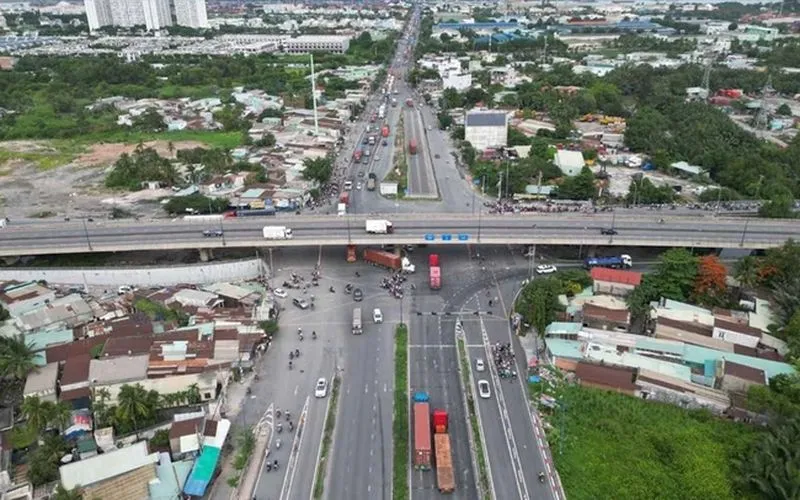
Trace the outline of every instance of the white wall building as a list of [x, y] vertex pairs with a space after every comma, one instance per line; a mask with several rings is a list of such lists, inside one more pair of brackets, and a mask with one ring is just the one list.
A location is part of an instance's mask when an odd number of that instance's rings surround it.
[[284, 52], [289, 53], [330, 52], [339, 53], [345, 53], [349, 48], [350, 37], [337, 35], [304, 35], [294, 38], [285, 38], [282, 42]]
[[84, 0], [84, 4], [90, 31], [94, 31], [103, 26], [113, 24], [110, 8], [110, 3], [106, 0]]
[[143, 1], [119, 0], [109, 0], [112, 21], [114, 26], [129, 27], [146, 24], [143, 5]]
[[148, 31], [157, 31], [173, 24], [172, 16], [170, 10], [170, 4], [169, 0], [142, 0], [146, 27]]
[[442, 88], [444, 89], [451, 88], [461, 92], [472, 87], [472, 75], [469, 73], [454, 72], [446, 72], [442, 77]]
[[507, 113], [499, 111], [476, 111], [468, 111], [465, 118], [465, 140], [469, 142], [475, 149], [481, 151], [491, 147], [499, 147], [507, 145], [508, 126], [508, 117]]
[[578, 176], [585, 165], [585, 162], [582, 153], [579, 151], [563, 150], [558, 150], [554, 159], [554, 164], [567, 176]]
[[209, 24], [207, 15], [206, 0], [174, 0], [174, 9], [177, 25], [195, 28], [208, 28]]

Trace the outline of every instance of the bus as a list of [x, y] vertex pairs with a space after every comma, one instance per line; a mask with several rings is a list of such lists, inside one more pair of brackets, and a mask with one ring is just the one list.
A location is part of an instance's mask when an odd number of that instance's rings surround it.
[[362, 319], [361, 308], [356, 307], [358, 308], [354, 308], [353, 312], [352, 333], [355, 335], [359, 335], [363, 333], [362, 326]]

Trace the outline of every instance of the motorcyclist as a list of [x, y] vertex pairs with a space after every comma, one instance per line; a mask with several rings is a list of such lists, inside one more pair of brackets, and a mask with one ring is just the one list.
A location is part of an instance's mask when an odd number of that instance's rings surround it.
[[312, 339], [316, 341], [317, 335], [315, 331], [312, 331]]
[[299, 349], [295, 349], [294, 353], [295, 357], [299, 357], [300, 355], [300, 353]]
[[298, 335], [302, 335], [302, 327], [298, 327]]
[[332, 285], [329, 289], [330, 293], [335, 293], [335, 290], [333, 286]]
[[293, 364], [291, 360], [290, 359], [288, 366], [290, 370], [293, 368]]
[[539, 480], [542, 484], [545, 480], [545, 476], [544, 472], [539, 472], [538, 477]]

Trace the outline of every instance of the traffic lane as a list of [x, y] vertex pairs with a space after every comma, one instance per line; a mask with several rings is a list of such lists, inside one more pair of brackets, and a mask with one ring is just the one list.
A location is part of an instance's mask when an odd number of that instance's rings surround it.
[[498, 380], [498, 389], [502, 391], [516, 445], [520, 461], [528, 466], [522, 468], [522, 474], [529, 489], [538, 484], [538, 472], [546, 472], [542, 454], [533, 431], [533, 424], [530, 414], [529, 400], [525, 385], [527, 364], [519, 365], [520, 356], [524, 360], [524, 355], [518, 341], [511, 337], [508, 321], [504, 318], [486, 318], [484, 322], [490, 344], [511, 342], [515, 357], [517, 372], [517, 376], [511, 378]]
[[[511, 456], [503, 430], [500, 409], [492, 389], [492, 397], [485, 399], [478, 394], [477, 385], [479, 380], [486, 380], [492, 388], [491, 375], [488, 370], [481, 372], [475, 371], [473, 362], [472, 377], [470, 381], [474, 389], [475, 401], [475, 409], [478, 414], [484, 440], [484, 447], [488, 465], [491, 471], [492, 484], [496, 498], [509, 499], [520, 498], [517, 482], [513, 467], [509, 467]], [[478, 358], [485, 358], [485, 349], [481, 343], [480, 347], [469, 347], [468, 353], [471, 360]]]
[[408, 464], [412, 469], [410, 482], [411, 496], [415, 498], [429, 498], [431, 489], [435, 487], [435, 480], [431, 471], [416, 470], [413, 465], [413, 456], [415, 444], [413, 411], [414, 403], [411, 397], [416, 391], [424, 391], [430, 393], [432, 389], [431, 385], [437, 376], [434, 370], [429, 366], [430, 362], [428, 351], [433, 348], [438, 350], [438, 346], [430, 346], [426, 344], [425, 340], [428, 335], [427, 330], [434, 326], [438, 329], [438, 325], [428, 317], [412, 315], [409, 321], [409, 376], [408, 380], [409, 386], [409, 413], [407, 417], [409, 422], [409, 435], [408, 439], [409, 447]]

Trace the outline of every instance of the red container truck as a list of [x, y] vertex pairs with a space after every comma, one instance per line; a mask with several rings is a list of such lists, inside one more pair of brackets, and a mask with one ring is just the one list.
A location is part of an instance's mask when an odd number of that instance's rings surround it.
[[430, 254], [429, 257], [429, 266], [432, 267], [438, 267], [440, 266], [438, 254]]
[[344, 192], [340, 193], [339, 203], [346, 204], [344, 205], [349, 206], [349, 192]]
[[441, 268], [437, 266], [433, 266], [435, 267], [430, 267], [429, 272], [429, 283], [430, 289], [435, 290], [439, 290], [441, 287]]
[[435, 433], [446, 433], [448, 428], [448, 415], [446, 411], [442, 409], [434, 409], [433, 414], [433, 425]]
[[389, 252], [379, 250], [365, 249], [363, 253], [363, 257], [366, 262], [369, 262], [380, 266], [389, 268], [393, 270], [399, 270], [402, 266], [402, 260], [399, 255]]
[[362, 155], [362, 151], [359, 149], [355, 151], [353, 155], [354, 159], [355, 162], [358, 163], [360, 162]]
[[410, 98], [406, 100], [406, 103], [407, 107], [413, 107], [413, 100]]
[[413, 405], [414, 421], [414, 457], [413, 462], [416, 469], [429, 470], [431, 466], [432, 451], [431, 446], [431, 437], [430, 414], [429, 403], [418, 402]]
[[348, 263], [352, 263], [356, 262], [357, 258], [356, 247], [355, 245], [348, 245], [347, 248], [347, 254], [346, 259]]
[[388, 137], [390, 133], [390, 130], [388, 125], [384, 125], [386, 126], [382, 127], [381, 134], [384, 138]]
[[455, 490], [455, 486], [450, 439], [448, 433], [436, 433], [434, 437], [436, 460], [436, 468], [437, 484], [438, 488], [441, 493], [451, 493]]
[[415, 140], [413, 139], [412, 138], [409, 142], [409, 152], [412, 156], [413, 155], [417, 153], [417, 144]]

